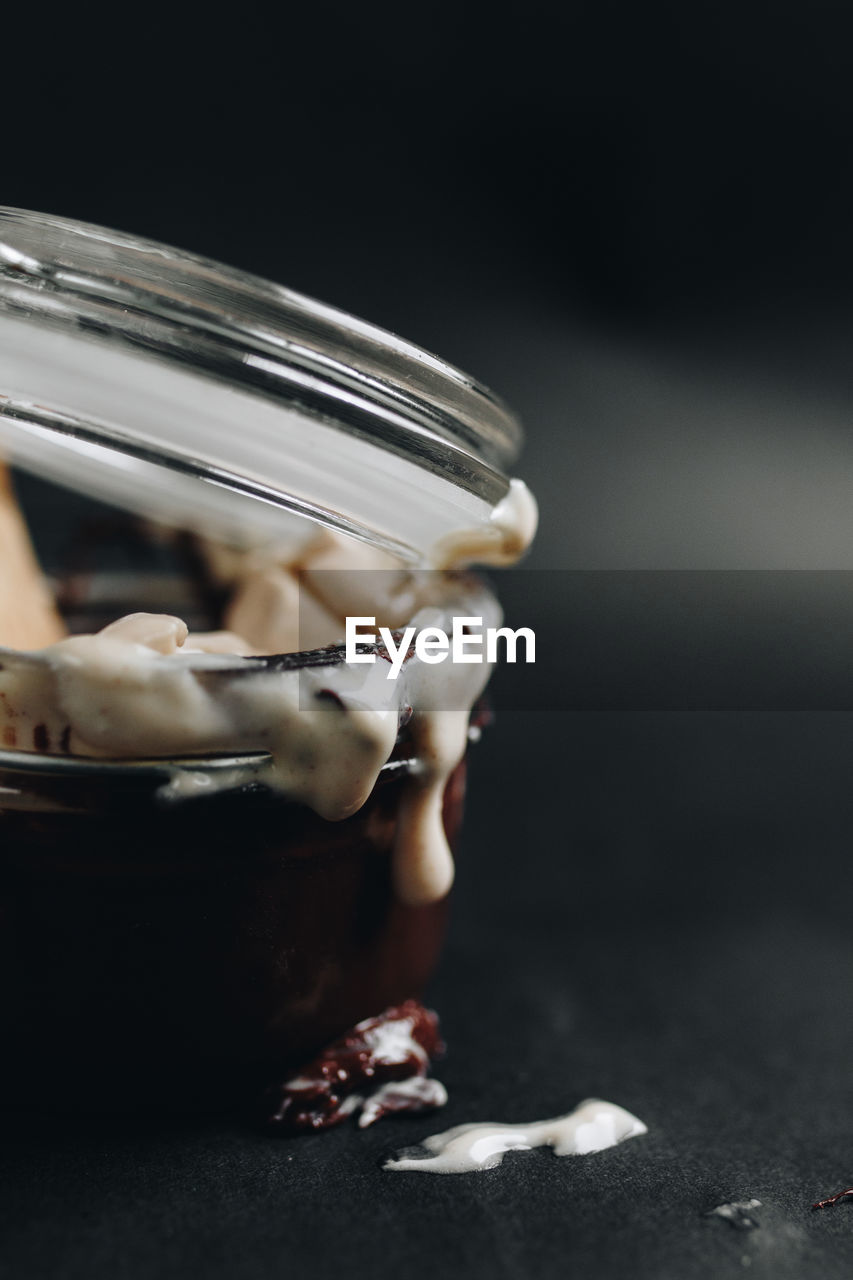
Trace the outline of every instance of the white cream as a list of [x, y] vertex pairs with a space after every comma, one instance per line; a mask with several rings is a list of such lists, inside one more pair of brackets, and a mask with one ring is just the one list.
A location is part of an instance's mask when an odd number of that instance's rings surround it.
[[[416, 763], [402, 798], [391, 871], [400, 900], [420, 906], [443, 897], [453, 880], [453, 862], [440, 817], [446, 781], [466, 751], [468, 713], [490, 673], [486, 664], [454, 668], [454, 680], [412, 657], [397, 680], [389, 680], [385, 661], [354, 667], [345, 664], [272, 671], [260, 660], [200, 650], [205, 637], [189, 637], [181, 620], [159, 615], [130, 615], [93, 636], [73, 636], [32, 654], [0, 651], [0, 733], [5, 747], [115, 758], [175, 758], [209, 753], [268, 752], [272, 762], [263, 781], [333, 822], [348, 817], [363, 806], [394, 746], [403, 709], [412, 706], [411, 732]], [[177, 777], [171, 795], [198, 790], [194, 782], [182, 787]], [[225, 772], [221, 786], [239, 780]]]
[[361, 1035], [366, 1045], [377, 1062], [383, 1065], [394, 1065], [407, 1062], [414, 1057], [424, 1073], [428, 1069], [429, 1057], [425, 1049], [413, 1036], [413, 1020], [409, 1018], [395, 1018], [388, 1021], [378, 1021], [376, 1026], [369, 1026], [370, 1018], [358, 1024], [354, 1030]]
[[448, 1094], [443, 1084], [435, 1077], [413, 1076], [405, 1080], [386, 1082], [365, 1099], [359, 1099], [362, 1108], [358, 1123], [359, 1128], [367, 1128], [380, 1119], [386, 1113], [402, 1110], [413, 1112], [438, 1109], [446, 1105]]
[[621, 1142], [648, 1132], [646, 1125], [626, 1110], [605, 1101], [590, 1099], [581, 1104], [572, 1112], [557, 1118], [540, 1122], [513, 1125], [486, 1123], [461, 1125], [423, 1140], [424, 1157], [412, 1157], [402, 1153], [384, 1164], [385, 1170], [443, 1174], [481, 1171], [499, 1166], [507, 1152], [549, 1146], [558, 1157], [582, 1155], [607, 1149]]
[[[190, 636], [181, 618], [147, 613], [131, 614], [94, 635], [72, 636], [30, 654], [0, 649], [0, 746], [10, 749], [117, 758], [174, 758], [217, 753], [268, 752], [272, 761], [263, 781], [331, 821], [343, 820], [363, 806], [394, 746], [401, 718], [410, 706], [413, 765], [401, 802], [391, 872], [398, 898], [409, 906], [425, 905], [444, 897], [453, 882], [454, 866], [443, 828], [442, 803], [446, 782], [466, 751], [470, 710], [491, 675], [489, 663], [429, 665], [412, 656], [396, 680], [388, 680], [388, 663], [271, 669], [251, 654], [289, 653], [342, 639], [344, 614], [370, 612], [383, 625], [452, 626], [452, 616], [481, 616], [486, 627], [500, 624], [500, 609], [490, 591], [456, 576], [403, 569], [384, 553], [322, 530], [297, 546], [253, 551], [221, 562], [208, 546], [209, 560], [235, 589], [222, 632]], [[176, 771], [168, 793], [174, 799], [206, 789], [240, 784], [239, 771], [201, 777]]]
[[535, 534], [538, 523], [538, 508], [534, 497], [521, 479], [511, 479], [507, 493], [491, 512], [488, 521], [473, 528], [453, 533], [439, 540], [428, 555], [428, 563], [437, 569], [456, 568], [463, 565], [478, 564], [504, 566], [516, 563], [527, 550]]

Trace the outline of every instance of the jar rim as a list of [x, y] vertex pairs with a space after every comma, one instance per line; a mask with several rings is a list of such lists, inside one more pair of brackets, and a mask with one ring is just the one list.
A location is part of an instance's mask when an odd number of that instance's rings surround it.
[[[164, 758], [124, 758], [56, 755], [52, 753], [30, 752], [0, 749], [0, 773], [17, 773], [45, 777], [59, 774], [126, 780], [132, 779], [160, 781], [178, 772], [210, 777], [212, 781], [217, 777], [244, 771], [247, 781], [262, 781], [264, 772], [272, 765], [272, 757], [266, 752], [249, 752], [237, 754]], [[411, 767], [412, 761], [408, 759], [391, 759], [381, 766], [380, 775], [389, 775]]]
[[188, 516], [204, 531], [237, 540], [278, 529], [290, 513], [362, 538], [415, 563], [445, 537], [486, 523], [510, 490], [508, 470], [523, 441], [519, 420], [494, 393], [447, 362], [369, 323], [248, 273], [147, 239], [68, 219], [0, 206], [0, 441], [15, 463], [146, 515], [186, 524]]

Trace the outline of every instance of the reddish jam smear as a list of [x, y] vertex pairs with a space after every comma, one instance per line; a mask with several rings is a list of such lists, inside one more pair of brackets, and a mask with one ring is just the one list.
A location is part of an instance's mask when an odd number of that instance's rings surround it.
[[381, 1086], [426, 1077], [429, 1061], [444, 1052], [437, 1015], [415, 1000], [409, 1000], [361, 1022], [330, 1045], [292, 1077], [266, 1091], [266, 1123], [270, 1129], [283, 1135], [319, 1131], [335, 1126], [363, 1107], [362, 1128], [391, 1112], [416, 1111], [440, 1105], [446, 1096], [437, 1081], [428, 1081], [424, 1087], [399, 1092]]
[[848, 1188], [832, 1196], [817, 1202], [812, 1205], [812, 1209], [820, 1209], [832, 1206], [845, 1199], [853, 1198], [853, 1188]]

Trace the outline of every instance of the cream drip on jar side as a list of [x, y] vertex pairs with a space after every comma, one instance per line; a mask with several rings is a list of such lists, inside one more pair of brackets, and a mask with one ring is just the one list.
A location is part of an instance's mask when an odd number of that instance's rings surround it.
[[503, 566], [515, 564], [527, 550], [535, 535], [538, 523], [538, 508], [535, 498], [522, 480], [514, 478], [510, 480], [506, 495], [492, 510], [488, 520], [476, 527], [456, 531], [439, 540], [430, 550], [426, 562], [438, 569], [450, 569], [472, 564]]

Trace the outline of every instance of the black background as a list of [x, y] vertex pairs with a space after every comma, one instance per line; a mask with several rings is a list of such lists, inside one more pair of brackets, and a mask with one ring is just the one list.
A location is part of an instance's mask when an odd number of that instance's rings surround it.
[[[848, 351], [853, 322], [851, 52], [843, 4], [592, 4], [304, 10], [248, 4], [226, 11], [31, 14], [6, 44], [2, 202], [113, 225], [221, 258], [363, 315], [437, 351], [496, 388], [525, 418], [529, 446], [518, 467], [540, 499], [543, 528], [528, 562], [500, 586], [516, 625], [536, 625], [542, 662], [496, 680], [497, 722], [476, 754], [451, 939], [431, 996], [445, 1019], [451, 1104], [440, 1120], [389, 1123], [373, 1130], [275, 1144], [232, 1119], [110, 1127], [10, 1115], [2, 1150], [8, 1274], [16, 1276], [464, 1276], [849, 1276], [853, 1257], [849, 1206], [811, 1214], [810, 1202], [853, 1181], [850, 827], [853, 476]], [[541, 1119], [596, 1093], [629, 1107], [649, 1124], [649, 1137], [577, 1162], [520, 1154], [476, 1179], [384, 1176], [377, 1161], [391, 1148], [463, 1119]], [[760, 1229], [741, 1233], [704, 1213], [722, 1200], [761, 1198]]]

